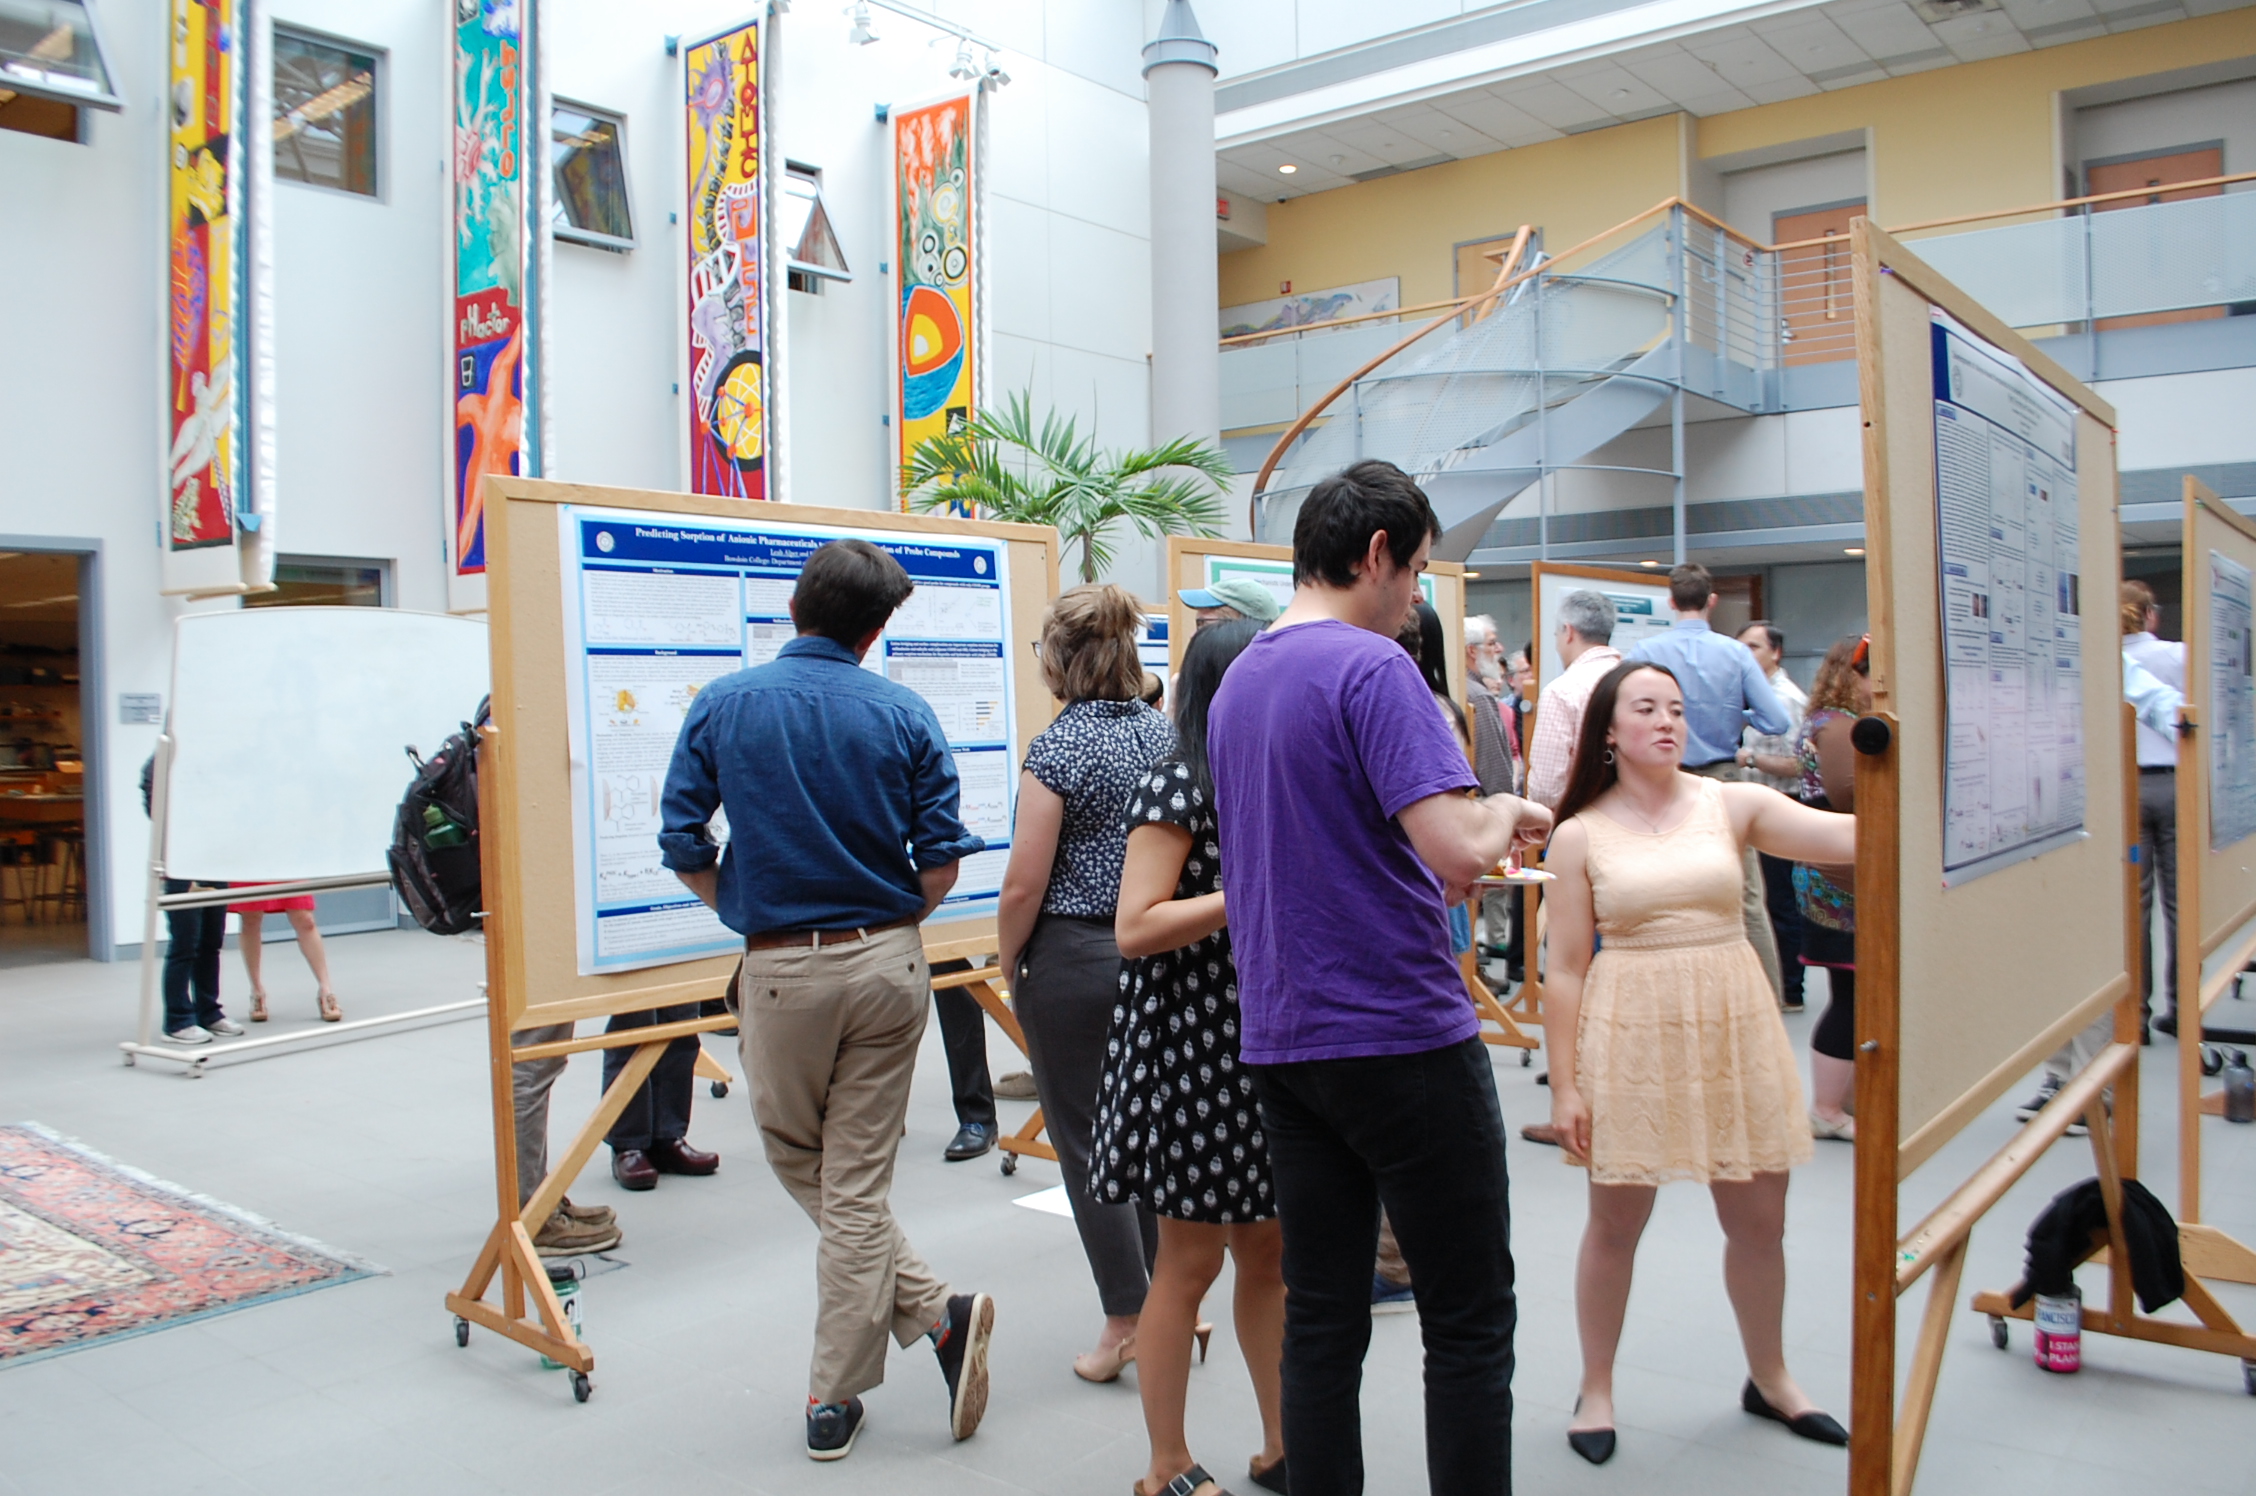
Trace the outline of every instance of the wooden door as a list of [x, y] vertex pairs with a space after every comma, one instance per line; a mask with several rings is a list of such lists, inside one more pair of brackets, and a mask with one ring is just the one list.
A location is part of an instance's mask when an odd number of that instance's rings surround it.
[[1855, 218], [1866, 216], [1866, 202], [1859, 200], [1773, 216], [1772, 243], [1782, 245], [1811, 240], [1824, 240], [1779, 254], [1780, 306], [1786, 339], [1782, 362], [1793, 365], [1835, 361], [1854, 357], [1854, 323], [1850, 271], [1849, 224]]
[[[2086, 165], [2085, 193], [2092, 195], [2213, 178], [2224, 174], [2221, 146], [2167, 152], [2132, 160]], [[2096, 327], [2103, 330], [2216, 319], [2226, 315], [2223, 306], [2187, 309], [2097, 320]], [[2210, 186], [2173, 192], [2163, 191], [2091, 205], [2093, 213], [2221, 195], [2222, 186]]]

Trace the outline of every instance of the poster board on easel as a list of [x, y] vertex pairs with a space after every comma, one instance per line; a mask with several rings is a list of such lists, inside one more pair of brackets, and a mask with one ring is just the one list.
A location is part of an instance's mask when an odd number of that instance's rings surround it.
[[[2194, 1282], [2186, 1293], [2202, 1329], [2137, 1316], [2121, 1226], [2123, 1181], [2137, 1174], [2135, 783], [2116, 617], [2120, 559], [2112, 408], [1888, 235], [1860, 218], [1851, 230], [1864, 454], [1873, 714], [1858, 724], [1857, 1144], [1851, 1496], [1906, 1496], [1913, 1482], [1973, 1227], [2073, 1120], [2085, 1120], [2111, 1228], [2109, 1307], [2084, 1310], [2085, 1329], [2247, 1355], [2256, 1348]], [[1897, 1229], [1900, 1184], [2046, 1056], [2099, 1019], [2112, 1038], [2042, 1111], [1906, 1234]], [[1935, 1275], [1901, 1400], [1896, 1393], [1898, 1298], [1930, 1271]], [[2004, 1345], [2007, 1295], [1976, 1296]], [[2043, 930], [2043, 939], [1998, 939], [1998, 932]]]
[[1531, 663], [1536, 670], [1537, 691], [1563, 673], [1564, 665], [1558, 653], [1555, 622], [1560, 603], [1573, 591], [1590, 590], [1600, 592], [1616, 605], [1616, 625], [1611, 644], [1626, 657], [1639, 642], [1666, 632], [1674, 622], [1666, 573], [1627, 571], [1539, 561], [1531, 565], [1531, 591], [1536, 658]]
[[[1293, 588], [1291, 547], [1173, 535], [1167, 541], [1169, 679], [1181, 673], [1184, 650], [1196, 629], [1196, 616], [1180, 599], [1182, 590], [1204, 588], [1226, 577], [1245, 577], [1269, 589], [1282, 607], [1290, 604]], [[1442, 624], [1449, 663], [1449, 679], [1453, 697], [1462, 702], [1466, 690], [1463, 676], [1466, 567], [1459, 562], [1430, 561], [1421, 581], [1422, 596], [1436, 609]]]
[[[814, 508], [490, 476], [485, 485], [494, 720], [481, 755], [480, 791], [498, 1221], [461, 1292], [446, 1296], [464, 1343], [473, 1323], [540, 1350], [572, 1370], [575, 1393], [584, 1398], [593, 1357], [566, 1322], [529, 1240], [671, 1040], [734, 1025], [726, 1011], [604, 1035], [513, 1045], [519, 1031], [719, 999], [741, 956], [742, 940], [685, 900], [656, 860], [657, 801], [675, 733], [702, 683], [772, 657], [795, 634], [784, 607], [806, 555], [827, 539], [862, 537], [892, 552], [919, 584], [864, 662], [931, 701], [965, 780], [965, 823], [1000, 844], [966, 861], [956, 891], [923, 927], [927, 960], [971, 959], [983, 969], [935, 979], [967, 990], [1018, 1039], [983, 960], [996, 949], [991, 895], [1006, 856], [1018, 760], [1055, 709], [1032, 666], [1040, 617], [1057, 588], [1057, 536], [1051, 528], [871, 511]], [[521, 1205], [515, 1167], [512, 1064], [609, 1047], [633, 1048], [633, 1056], [546, 1180]], [[498, 1276], [501, 1307], [484, 1302]]]
[[[2256, 657], [2252, 657], [2252, 603], [2256, 601], [2256, 524], [2189, 475], [2184, 481], [2183, 557], [2186, 688], [2177, 773], [2177, 956], [2179, 1024], [2179, 1184], [2177, 1212], [2186, 1267], [2200, 1276], [2256, 1284], [2256, 1254], [2215, 1226], [2202, 1224], [2202, 1116], [2221, 1112], [2221, 1097], [2203, 1097], [2200, 1048], [2194, 1035], [2217, 1031], [2207, 1017], [2256, 952], [2256, 718]], [[2194, 1011], [2203, 1016], [2199, 1027], [2186, 1019]]]

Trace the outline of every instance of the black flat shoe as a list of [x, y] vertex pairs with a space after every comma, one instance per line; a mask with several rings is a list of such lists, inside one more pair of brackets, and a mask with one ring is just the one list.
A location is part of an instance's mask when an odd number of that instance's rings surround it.
[[1747, 1413], [1783, 1424], [1796, 1435], [1814, 1442], [1843, 1447], [1849, 1443], [1849, 1434], [1836, 1420], [1821, 1411], [1813, 1410], [1789, 1417], [1770, 1405], [1750, 1377], [1743, 1388], [1742, 1407]]
[[1611, 1459], [1615, 1452], [1617, 1443], [1615, 1430], [1605, 1429], [1567, 1432], [1567, 1441], [1575, 1453], [1592, 1465], [1602, 1465]]

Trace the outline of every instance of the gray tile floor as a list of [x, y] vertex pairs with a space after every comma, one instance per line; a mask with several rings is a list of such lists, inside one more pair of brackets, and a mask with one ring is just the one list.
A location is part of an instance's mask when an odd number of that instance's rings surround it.
[[[617, 1262], [582, 1288], [598, 1391], [584, 1407], [528, 1352], [483, 1332], [458, 1351], [440, 1296], [459, 1282], [493, 1214], [483, 1026], [462, 1022], [218, 1069], [194, 1082], [167, 1068], [124, 1069], [113, 1046], [131, 1024], [135, 968], [69, 961], [0, 975], [0, 1120], [36, 1119], [119, 1159], [380, 1263], [388, 1275], [0, 1372], [0, 1492], [529, 1492], [1120, 1493], [1143, 1467], [1134, 1372], [1112, 1387], [1078, 1383], [1068, 1363], [1094, 1333], [1098, 1314], [1070, 1222], [1011, 1204], [1056, 1178], [1038, 1162], [1006, 1180], [990, 1160], [946, 1166], [938, 1156], [953, 1127], [936, 1036], [928, 1033], [894, 1202], [908, 1230], [939, 1271], [998, 1296], [994, 1408], [975, 1440], [947, 1440], [941, 1382], [923, 1349], [898, 1353], [852, 1459], [820, 1467], [803, 1458], [799, 1413], [812, 1311], [812, 1230], [764, 1169], [744, 1093], [699, 1101], [693, 1139], [724, 1154], [722, 1173], [629, 1197], [593, 1170], [576, 1196], [618, 1206], [628, 1235]], [[1520, 1292], [1517, 1479], [1520, 1491], [1839, 1492], [1846, 1460], [1737, 1411], [1742, 1366], [1719, 1272], [1720, 1238], [1701, 1192], [1667, 1190], [1646, 1241], [1620, 1369], [1622, 1453], [1602, 1471], [1575, 1461], [1561, 1438], [1576, 1380], [1570, 1269], [1583, 1214], [1581, 1180], [1549, 1150], [1513, 1143]], [[2233, 1362], [2189, 1352], [2088, 1337], [2080, 1376], [2050, 1377], [2030, 1365], [2025, 1332], [2000, 1356], [1979, 1315], [1956, 1316], [1919, 1492], [2249, 1492], [2256, 1409]], [[1846, 1414], [1850, 1150], [1824, 1143], [1793, 1189], [1788, 1337], [1796, 1370], [1814, 1396]], [[471, 990], [483, 958], [476, 946], [404, 931], [336, 940], [332, 956], [350, 1016], [428, 1005]], [[1373, 1493], [1424, 1490], [1416, 1319], [1378, 1319], [1365, 1378], [1365, 1435]], [[1226, 1480], [1242, 1470], [1258, 1427], [1219, 1291], [1213, 1362], [1193, 1374], [1193, 1446]], [[2023, 1230], [2051, 1193], [2092, 1172], [2084, 1144], [2064, 1143], [1976, 1233], [1967, 1287], [2005, 1286], [2018, 1275]], [[2208, 1217], [2256, 1242], [2256, 1131], [2209, 1122]], [[1906, 1186], [1907, 1220], [2000, 1144], [2014, 1125], [2001, 1105]], [[2146, 1176], [2168, 1202], [2176, 1169], [2165, 1117], [2174, 1051], [2165, 1042], [2148, 1053]], [[278, 1026], [312, 1026], [312, 986], [289, 951], [273, 949]], [[1496, 1075], [1508, 1122], [1541, 1120], [1549, 1094], [1504, 1051]], [[561, 1136], [594, 1104], [598, 1064], [579, 1059], [559, 1087]], [[2227, 1290], [2234, 1312], [2256, 1321], [2256, 1290]], [[1925, 1291], [1906, 1303], [1906, 1348]]]

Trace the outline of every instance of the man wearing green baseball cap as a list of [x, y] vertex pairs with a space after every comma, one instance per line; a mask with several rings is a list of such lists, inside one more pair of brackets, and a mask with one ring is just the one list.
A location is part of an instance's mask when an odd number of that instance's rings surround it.
[[1197, 629], [1239, 618], [1249, 618], [1265, 627], [1279, 616], [1280, 606], [1274, 595], [1267, 587], [1247, 576], [1230, 576], [1217, 581], [1203, 589], [1184, 589], [1178, 595], [1183, 604], [1195, 612]]

